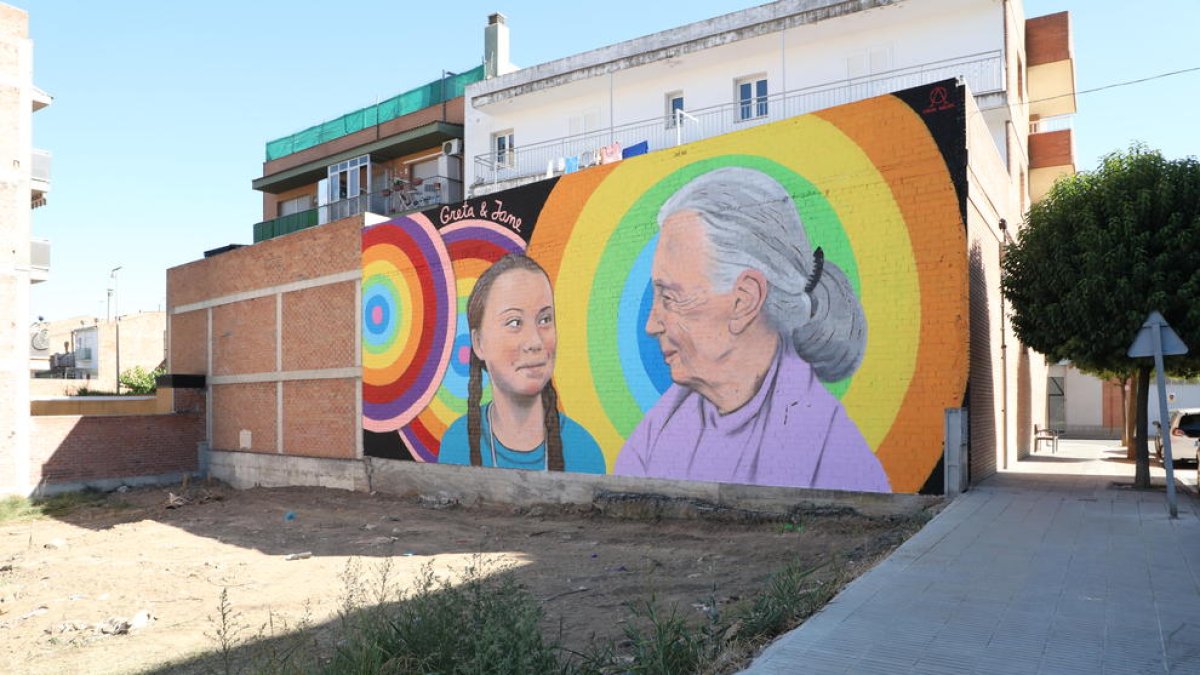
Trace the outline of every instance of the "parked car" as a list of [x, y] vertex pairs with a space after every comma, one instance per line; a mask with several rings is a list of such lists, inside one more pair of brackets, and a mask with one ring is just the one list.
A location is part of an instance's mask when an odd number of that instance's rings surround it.
[[[1200, 408], [1188, 408], [1169, 411], [1169, 433], [1171, 437], [1171, 443], [1172, 455], [1175, 466], [1187, 462], [1195, 463], [1200, 467]], [[1163, 445], [1161, 433], [1156, 433], [1154, 438], [1155, 452], [1160, 464], [1163, 460]], [[1156, 431], [1160, 425], [1155, 421]]]

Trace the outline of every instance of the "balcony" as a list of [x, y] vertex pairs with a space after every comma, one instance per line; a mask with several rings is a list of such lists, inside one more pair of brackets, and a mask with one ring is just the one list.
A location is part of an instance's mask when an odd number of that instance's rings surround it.
[[31, 283], [40, 283], [49, 279], [51, 250], [51, 242], [47, 239], [30, 239], [30, 279]]
[[1058, 178], [1075, 173], [1072, 130], [1067, 126], [1062, 118], [1055, 118], [1053, 125], [1039, 122], [1035, 128], [1031, 122], [1031, 133], [1029, 137], [1029, 193], [1031, 201], [1038, 201], [1047, 194]]
[[35, 86], [31, 88], [32, 111], [36, 112], [52, 104], [53, 100], [53, 97], [43, 90]]
[[423, 210], [437, 206], [462, 201], [462, 181], [443, 176], [435, 176], [414, 184], [398, 179], [393, 188], [336, 201], [319, 207], [254, 224], [254, 244], [294, 232], [367, 212], [392, 217]]
[[50, 152], [44, 150], [34, 149], [31, 155], [31, 208], [37, 208], [46, 204], [46, 194], [50, 189], [50, 180], [52, 161], [52, 156]]
[[1076, 92], [1069, 15], [1068, 11], [1029, 19], [1026, 23], [1026, 46], [1028, 91], [1030, 102], [1029, 113], [1041, 117], [1052, 117], [1076, 112]]
[[624, 148], [646, 142], [650, 152], [742, 129], [945, 79], [963, 78], [974, 95], [1002, 92], [1004, 88], [1004, 61], [1000, 51], [991, 51], [837, 82], [818, 85], [769, 96], [764, 104], [755, 98], [753, 113], [764, 113], [750, 119], [743, 119], [743, 106], [736, 102], [689, 111], [676, 120], [660, 117], [626, 124], [603, 130], [507, 149], [498, 162], [495, 151], [474, 156], [473, 188], [477, 194], [501, 189], [535, 176], [549, 177], [560, 171], [564, 158], [586, 157], [615, 142]]

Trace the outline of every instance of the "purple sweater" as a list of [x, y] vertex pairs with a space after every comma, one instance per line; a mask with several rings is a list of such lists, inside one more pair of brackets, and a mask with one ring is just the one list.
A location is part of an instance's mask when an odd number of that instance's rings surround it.
[[613, 474], [673, 479], [876, 492], [891, 492], [886, 473], [852, 420], [847, 417], [839, 401], [825, 389], [810, 368], [788, 345], [779, 349], [756, 395], [739, 409], [724, 415], [702, 395], [676, 384], [671, 386], [638, 424], [617, 458]]

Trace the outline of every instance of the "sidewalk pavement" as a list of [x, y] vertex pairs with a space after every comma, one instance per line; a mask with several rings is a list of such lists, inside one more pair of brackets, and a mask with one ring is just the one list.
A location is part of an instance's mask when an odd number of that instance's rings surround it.
[[1134, 468], [1115, 441], [1062, 441], [1055, 455], [1045, 449], [956, 498], [924, 528], [880, 564], [847, 586], [832, 602], [798, 628], [776, 640], [743, 672], [758, 675], [777, 673], [1055, 673], [1200, 673], [1200, 500], [1196, 496], [1196, 468], [1176, 470], [1179, 519], [1169, 519], [1162, 467], [1154, 467], [1157, 491], [1130, 490]]

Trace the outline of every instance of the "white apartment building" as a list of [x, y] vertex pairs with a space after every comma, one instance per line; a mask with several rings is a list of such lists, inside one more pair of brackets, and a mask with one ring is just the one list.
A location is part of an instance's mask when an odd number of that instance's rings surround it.
[[46, 280], [49, 269], [49, 242], [31, 238], [31, 210], [45, 204], [49, 183], [50, 155], [32, 147], [32, 113], [51, 104], [50, 96], [33, 85], [33, 45], [28, 36], [28, 15], [25, 11], [0, 3], [0, 50], [6, 57], [0, 61], [0, 145], [0, 249], [0, 380], [0, 474], [0, 494], [27, 494], [30, 490], [30, 379], [31, 341], [37, 334], [30, 331], [30, 284]]
[[[950, 77], [962, 77], [974, 95], [1000, 159], [1020, 169], [1013, 177], [1028, 188], [1030, 119], [1036, 132], [1069, 130], [1063, 116], [1074, 112], [1074, 76], [1065, 14], [1050, 26], [1031, 21], [1029, 37], [1020, 0], [782, 0], [519, 70], [507, 68], [508, 29], [503, 15], [492, 15], [486, 34], [500, 33], [502, 39], [489, 39], [488, 61], [500, 64], [495, 75], [466, 88], [466, 182], [473, 195], [483, 194], [560, 171], [558, 161], [617, 141], [626, 147], [645, 141], [651, 151]], [[1039, 172], [1032, 177], [1035, 193], [1045, 190], [1053, 180]], [[1034, 162], [1035, 168], [1063, 167], [1061, 156]]]
[[1074, 67], [1066, 12], [1026, 20], [1021, 0], [781, 0], [522, 69], [508, 67], [508, 29], [504, 15], [492, 15], [485, 31], [487, 78], [467, 87], [465, 95], [465, 184], [469, 195], [478, 196], [588, 166], [588, 158], [604, 146], [643, 147], [651, 152], [761, 124], [949, 78], [959, 78], [968, 88], [967, 136], [969, 193], [966, 199], [971, 305], [970, 423], [972, 480], [978, 480], [1030, 451], [1033, 425], [1046, 426], [1046, 367], [1042, 359], [1019, 344], [1007, 323], [998, 284], [1004, 243], [1015, 238], [1030, 203], [1045, 193], [1056, 177], [1075, 170], [1069, 117], [1075, 112]]

